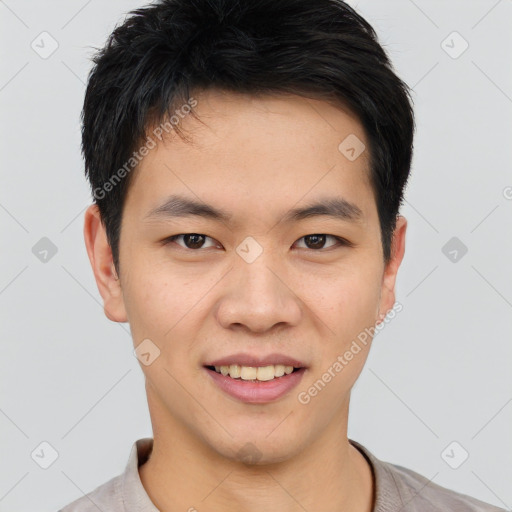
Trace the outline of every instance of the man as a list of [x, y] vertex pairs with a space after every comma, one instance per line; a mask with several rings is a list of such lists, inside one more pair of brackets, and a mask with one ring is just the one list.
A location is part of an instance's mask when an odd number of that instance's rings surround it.
[[136, 353], [144, 373], [154, 437], [135, 442], [125, 472], [67, 506], [62, 511], [236, 511], [245, 510], [386, 512], [411, 511], [495, 511], [500, 509], [439, 486], [411, 470], [379, 460], [362, 445], [346, 437], [350, 394], [368, 356], [371, 339], [354, 344], [362, 332], [373, 332], [395, 307], [395, 280], [405, 251], [406, 219], [398, 214], [412, 159], [414, 120], [407, 87], [395, 74], [370, 25], [345, 3], [337, 0], [163, 0], [135, 11], [117, 28], [97, 56], [88, 83], [83, 112], [83, 154], [95, 201], [86, 211], [84, 231], [87, 250], [108, 319], [130, 323]]

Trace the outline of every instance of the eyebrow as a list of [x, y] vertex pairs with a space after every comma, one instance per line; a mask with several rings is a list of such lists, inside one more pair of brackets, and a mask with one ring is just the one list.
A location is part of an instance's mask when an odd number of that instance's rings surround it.
[[[171, 195], [161, 204], [150, 211], [145, 215], [144, 220], [158, 219], [161, 218], [166, 219], [192, 216], [196, 216], [226, 223], [230, 222], [233, 215], [222, 209], [183, 196], [175, 195]], [[306, 206], [292, 209], [286, 213], [280, 222], [289, 223], [297, 222], [304, 219], [323, 216], [356, 223], [362, 221], [363, 217], [363, 211], [356, 205], [340, 197], [326, 197], [318, 199]]]

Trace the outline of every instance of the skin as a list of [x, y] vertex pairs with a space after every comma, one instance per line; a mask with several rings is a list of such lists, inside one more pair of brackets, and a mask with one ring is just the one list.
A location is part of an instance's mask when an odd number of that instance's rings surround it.
[[[297, 394], [308, 389], [347, 350], [360, 332], [379, 323], [394, 305], [396, 275], [405, 251], [406, 218], [399, 216], [393, 240], [391, 261], [384, 266], [377, 208], [369, 183], [368, 150], [351, 162], [337, 148], [346, 135], [354, 134], [368, 146], [362, 125], [351, 112], [321, 101], [291, 95], [251, 96], [209, 90], [192, 96], [199, 101], [195, 110], [204, 125], [189, 115], [180, 123], [193, 143], [186, 143], [172, 133], [140, 162], [127, 196], [120, 235], [120, 276], [116, 275], [110, 250], [96, 205], [86, 210], [84, 232], [87, 250], [108, 319], [117, 322], [129, 322], [135, 346], [148, 337], [161, 353], [148, 367], [142, 364], [155, 443], [150, 459], [139, 468], [140, 478], [151, 499], [160, 510], [257, 511], [275, 509], [287, 512], [345, 510], [371, 512], [374, 492], [371, 470], [365, 458], [346, 439], [350, 392], [362, 370], [371, 345], [370, 341], [306, 406], [298, 401]], [[215, 385], [203, 366], [211, 360], [237, 352], [260, 354], [279, 352], [298, 358], [308, 367], [299, 386], [277, 401], [264, 404], [247, 404], [229, 397]], [[179, 193], [233, 213], [233, 225], [197, 217], [145, 221], [143, 217], [169, 195]], [[313, 217], [287, 226], [280, 222], [286, 211], [325, 196], [343, 197], [363, 210], [363, 221], [356, 223], [331, 218]], [[249, 265], [235, 250], [248, 235], [261, 245], [263, 253]], [[167, 246], [160, 243], [168, 236], [189, 233], [206, 234], [203, 244], [181, 237]], [[313, 234], [328, 234], [348, 239], [354, 246], [342, 246], [329, 236], [323, 244], [303, 238]], [[239, 452], [248, 442], [257, 448], [259, 460], [244, 464]]]

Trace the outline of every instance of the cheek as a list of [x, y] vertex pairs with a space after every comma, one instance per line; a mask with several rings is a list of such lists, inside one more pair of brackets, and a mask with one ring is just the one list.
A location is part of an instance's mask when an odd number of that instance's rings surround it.
[[207, 276], [202, 272], [195, 271], [193, 275], [157, 264], [145, 266], [133, 267], [130, 275], [127, 280], [128, 286], [124, 287], [125, 304], [135, 345], [146, 338], [152, 339], [162, 350], [166, 350], [172, 346], [174, 354], [179, 347], [175, 347], [175, 340], [180, 339], [179, 346], [186, 346], [191, 336], [198, 329], [193, 327], [201, 322], [205, 314], [204, 307], [205, 302], [201, 300], [215, 284], [216, 280]]
[[[147, 331], [151, 325], [153, 335], [159, 330], [162, 319], [162, 311], [168, 310], [173, 311], [168, 307], [169, 293], [169, 283], [160, 281], [153, 280], [148, 274], [139, 273], [136, 277], [131, 279], [129, 287], [125, 287], [125, 302], [132, 332], [141, 331], [144, 336], [149, 337], [151, 333]], [[170, 315], [166, 317], [171, 321]]]
[[360, 374], [367, 359], [372, 339], [368, 329], [375, 325], [375, 313], [379, 299], [379, 274], [368, 267], [363, 271], [354, 270], [332, 281], [318, 298], [315, 311], [329, 330], [325, 329], [327, 335], [322, 337], [321, 357], [312, 374], [302, 387], [302, 399], [309, 400], [326, 413], [326, 422], [348, 399], [349, 393]]
[[304, 280], [302, 289], [308, 304], [323, 321], [328, 328], [327, 333], [335, 340], [337, 345], [345, 343], [367, 327], [375, 323], [375, 313], [378, 307], [380, 292], [380, 276], [378, 267], [373, 268], [369, 265], [347, 266], [335, 272], [331, 272], [327, 275], [308, 276]]
[[183, 291], [179, 292], [182, 283], [163, 272], [152, 266], [138, 267], [134, 265], [130, 270], [123, 288], [124, 299], [130, 325], [135, 344], [139, 343], [141, 339], [148, 338], [157, 340], [158, 345], [161, 346], [165, 333], [171, 329], [185, 313], [186, 302]]
[[362, 331], [375, 323], [375, 314], [379, 300], [379, 287], [374, 283], [367, 283], [367, 286], [361, 286], [361, 281], [353, 283], [353, 287], [347, 288], [348, 293], [341, 295], [339, 299], [339, 319], [338, 323], [341, 329], [346, 326], [345, 333], [350, 335], [351, 338], [356, 336]]
[[[141, 368], [153, 387], [156, 394], [161, 395], [157, 390], [167, 390], [165, 394], [168, 407], [176, 407], [186, 398], [179, 383], [183, 383], [186, 387], [191, 387], [186, 383], [197, 377], [190, 372], [195, 354], [192, 346], [193, 334], [196, 332], [191, 322], [197, 322], [194, 306], [199, 299], [191, 293], [184, 293], [183, 282], [177, 278], [158, 273], [154, 269], [146, 273], [140, 272], [130, 281], [130, 287], [125, 291], [128, 298], [126, 305], [134, 347], [142, 346], [140, 350], [151, 354], [152, 361], [147, 366], [141, 358]], [[142, 340], [151, 340], [151, 344], [147, 342]]]

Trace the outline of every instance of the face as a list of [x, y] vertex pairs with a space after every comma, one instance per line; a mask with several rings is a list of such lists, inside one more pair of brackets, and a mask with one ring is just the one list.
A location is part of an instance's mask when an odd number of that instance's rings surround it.
[[[286, 460], [313, 446], [330, 433], [346, 431], [350, 391], [367, 359], [372, 337], [362, 344], [360, 334], [373, 326], [393, 307], [395, 279], [404, 251], [406, 220], [399, 217], [389, 264], [384, 266], [375, 198], [369, 183], [369, 157], [367, 149], [354, 159], [367, 138], [355, 115], [321, 101], [292, 96], [247, 96], [210, 91], [195, 95], [200, 123], [189, 115], [180, 122], [191, 144], [172, 134], [162, 141], [151, 135], [157, 144], [140, 162], [127, 196], [121, 228], [119, 281], [112, 273], [111, 255], [96, 207], [91, 206], [86, 215], [85, 235], [89, 254], [109, 319], [129, 322], [135, 347], [143, 348], [142, 364], [155, 437], [164, 434], [168, 425], [181, 430], [198, 446], [229, 459], [252, 459], [259, 463]], [[202, 207], [191, 214], [184, 201], [195, 201]], [[297, 369], [278, 378], [282, 366], [292, 366]], [[230, 363], [231, 376], [216, 372]], [[350, 135], [354, 152], [341, 143]], [[240, 369], [243, 378], [237, 378], [237, 365], [263, 369]], [[316, 203], [331, 210], [306, 210]]]

